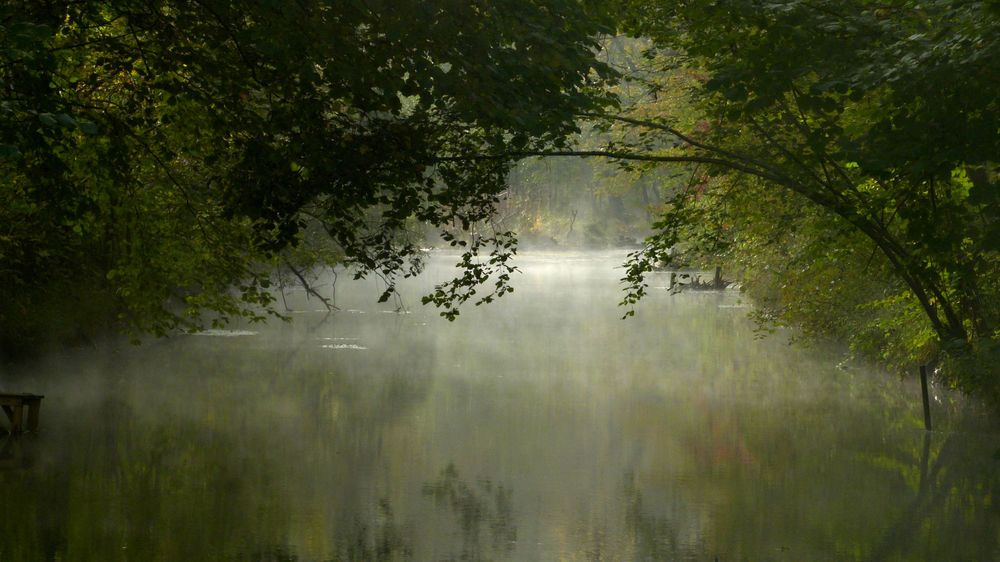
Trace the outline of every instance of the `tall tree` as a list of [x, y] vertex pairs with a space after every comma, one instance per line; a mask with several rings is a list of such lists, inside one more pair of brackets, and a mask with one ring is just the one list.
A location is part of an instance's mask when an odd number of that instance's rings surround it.
[[[827, 243], [845, 242], [838, 229], [856, 233], [873, 246], [923, 315], [939, 346], [954, 358], [978, 356], [967, 368], [950, 370], [952, 382], [993, 392], [1000, 388], [988, 357], [997, 357], [1000, 325], [1000, 199], [995, 158], [1000, 151], [1000, 11], [993, 1], [870, 2], [695, 0], [683, 2], [624, 2], [629, 30], [656, 42], [650, 57], [671, 69], [680, 66], [701, 72], [704, 77], [693, 94], [705, 120], [700, 128], [684, 129], [668, 116], [638, 112], [609, 118], [641, 130], [658, 131], [678, 144], [671, 151], [639, 152], [618, 145], [616, 157], [701, 163], [708, 172], [742, 175], [809, 202], [835, 221], [822, 231], [798, 231], [798, 236], [828, 236]], [[679, 199], [660, 223], [661, 231], [646, 256], [638, 256], [630, 271], [634, 283], [630, 301], [641, 294], [643, 272], [688, 228], [707, 217]], [[753, 182], [725, 182], [726, 190], [750, 190]], [[783, 220], [779, 211], [768, 216], [771, 222]]]

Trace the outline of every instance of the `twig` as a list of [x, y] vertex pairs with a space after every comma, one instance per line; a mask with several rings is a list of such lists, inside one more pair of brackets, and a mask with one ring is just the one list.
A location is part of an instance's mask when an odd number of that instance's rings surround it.
[[325, 297], [318, 293], [306, 279], [302, 272], [295, 268], [286, 257], [283, 260], [285, 264], [294, 275], [299, 279], [308, 295], [314, 296], [321, 301], [328, 311], [340, 310]]

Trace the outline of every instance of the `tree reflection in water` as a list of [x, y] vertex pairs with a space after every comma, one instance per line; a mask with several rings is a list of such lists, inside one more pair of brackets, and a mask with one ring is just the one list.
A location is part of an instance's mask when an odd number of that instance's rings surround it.
[[433, 499], [438, 508], [447, 508], [452, 511], [462, 535], [462, 551], [458, 559], [474, 561], [490, 559], [483, 553], [484, 547], [481, 541], [482, 528], [486, 526], [490, 535], [492, 553], [507, 554], [513, 551], [517, 541], [517, 528], [513, 517], [512, 492], [509, 487], [494, 484], [489, 480], [480, 480], [473, 486], [461, 478], [454, 464], [449, 464], [440, 474], [436, 481], [424, 485], [423, 490], [424, 495]]
[[[927, 433], [924, 437], [920, 465], [919, 483], [909, 496], [899, 499], [905, 507], [889, 525], [881, 538], [873, 546], [871, 560], [947, 559], [976, 560], [996, 559], [997, 553], [995, 545], [980, 538], [996, 532], [994, 526], [1000, 511], [994, 499], [1000, 488], [1000, 473], [997, 459], [984, 454], [994, 439], [974, 434], [953, 433], [944, 435]], [[935, 439], [939, 443], [934, 454], [932, 444]]]
[[[865, 474], [869, 481], [857, 480], [856, 491], [795, 504], [775, 489], [754, 489], [754, 483], [744, 479], [715, 479], [712, 492], [726, 501], [706, 504], [689, 513], [678, 512], [676, 497], [666, 502], [647, 501], [636, 475], [627, 471], [623, 477], [624, 521], [631, 545], [630, 560], [744, 560], [747, 553], [770, 553], [769, 560], [991, 560], [997, 557], [996, 541], [983, 539], [994, 535], [1000, 511], [994, 499], [1000, 490], [1000, 461], [988, 453], [996, 447], [996, 436], [958, 431], [915, 434], [890, 457], [882, 451], [876, 454], [854, 450], [830, 455], [828, 460], [845, 476]], [[893, 502], [882, 501], [870, 481], [880, 482], [896, 491]], [[763, 525], [747, 506], [764, 503]], [[790, 505], [800, 518], [789, 530], [787, 525]], [[758, 524], [758, 532], [752, 538], [740, 530]], [[837, 515], [853, 512], [853, 521]]]

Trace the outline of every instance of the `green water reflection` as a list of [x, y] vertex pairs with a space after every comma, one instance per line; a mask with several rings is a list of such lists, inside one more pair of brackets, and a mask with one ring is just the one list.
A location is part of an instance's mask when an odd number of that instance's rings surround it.
[[[516, 293], [495, 306], [468, 310], [452, 325], [416, 305], [408, 314], [384, 313], [374, 303], [380, 288], [369, 282], [337, 285], [341, 312], [327, 318], [298, 294], [289, 298], [302, 311], [291, 325], [246, 328], [260, 333], [227, 337], [189, 336], [132, 349], [67, 356], [0, 381], [46, 394], [41, 435], [21, 442], [0, 475], [0, 561], [229, 560], [280, 561], [380, 560], [1000, 560], [1000, 515], [993, 499], [1000, 479], [997, 435], [941, 419], [942, 431], [926, 436], [914, 387], [860, 367], [837, 368], [835, 356], [788, 346], [780, 337], [757, 340], [736, 295], [654, 293], [635, 319], [621, 322], [614, 259], [579, 255], [570, 260], [527, 255]], [[409, 288], [407, 303], [448, 270], [432, 270], [423, 287]]]

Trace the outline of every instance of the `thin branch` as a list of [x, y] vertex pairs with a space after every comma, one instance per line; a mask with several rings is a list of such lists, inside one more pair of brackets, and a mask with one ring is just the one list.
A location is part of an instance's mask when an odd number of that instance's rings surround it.
[[729, 151], [716, 146], [699, 141], [681, 132], [677, 129], [668, 125], [661, 123], [618, 115], [612, 115], [593, 113], [582, 113], [577, 116], [599, 119], [603, 119], [622, 122], [646, 128], [661, 130], [670, 133], [685, 143], [692, 146], [699, 148], [730, 158], [759, 166], [763, 168], [768, 168], [767, 165], [747, 156]]
[[[843, 169], [832, 159], [826, 157], [825, 151], [821, 154], [815, 154], [819, 161], [820, 165], [824, 167], [824, 173], [826, 170], [825, 163], [829, 163], [838, 173], [844, 181], [844, 184], [846, 188], [860, 197], [862, 197], [855, 183], [851, 181], [849, 177]], [[795, 99], [795, 112], [798, 116], [799, 121], [798, 124], [800, 132], [805, 136], [808, 137], [812, 131], [809, 126], [807, 117], [803, 111], [799, 100], [803, 95], [793, 86], [791, 90], [792, 94]], [[786, 107], [786, 111], [791, 111], [787, 104], [787, 100], [783, 100], [783, 103]]]
[[130, 131], [129, 136], [152, 157], [157, 166], [161, 169], [173, 185], [180, 190], [187, 208], [206, 241], [211, 241], [212, 239], [193, 204], [192, 199], [186, 187], [177, 179], [168, 165], [140, 136]]
[[670, 163], [696, 163], [716, 165], [743, 172], [768, 180], [788, 188], [807, 197], [808, 199], [832, 209], [843, 209], [846, 213], [846, 208], [815, 190], [808, 187], [792, 178], [756, 163], [710, 156], [690, 155], [671, 156], [665, 155], [640, 154], [617, 150], [547, 151], [539, 150], [537, 151], [518, 151], [495, 154], [473, 154], [435, 157], [431, 160], [438, 163], [445, 162], [453, 162], [495, 160], [509, 160], [533, 157], [600, 157], [621, 160]]
[[317, 292], [307, 280], [302, 272], [293, 266], [287, 257], [282, 257], [283, 261], [285, 265], [301, 283], [307, 294], [314, 296], [322, 302], [328, 311], [338, 310], [340, 309], [333, 304], [328, 299]]
[[235, 47], [237, 52], [250, 74], [251, 79], [259, 85], [264, 86], [264, 83], [258, 78], [257, 67], [251, 60], [240, 41], [238, 40], [235, 32], [220, 15], [202, 0], [195, 0], [195, 3], [210, 14], [229, 37]]
[[767, 132], [756, 120], [751, 118], [750, 123], [756, 132], [804, 171], [814, 181], [819, 185], [825, 188], [835, 196], [842, 197], [842, 193], [836, 190], [815, 173], [814, 169], [777, 140], [774, 136]]
[[[127, 37], [129, 33], [124, 33], [120, 35], [108, 36], [101, 37], [94, 39], [71, 44], [67, 44], [48, 48], [47, 52], [52, 53], [60, 51], [77, 49], [103, 43], [107, 43]], [[18, 59], [13, 62], [20, 62], [25, 59]]]

